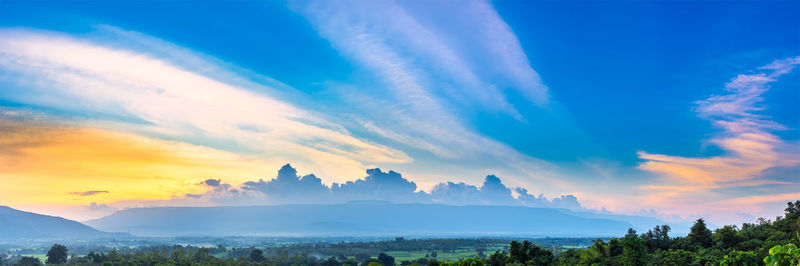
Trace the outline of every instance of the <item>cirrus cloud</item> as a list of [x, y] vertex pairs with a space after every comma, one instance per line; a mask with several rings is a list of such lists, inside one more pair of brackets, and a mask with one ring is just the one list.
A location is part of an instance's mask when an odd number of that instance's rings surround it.
[[725, 85], [725, 90], [730, 93], [723, 95], [714, 95], [698, 102], [695, 110], [700, 117], [707, 119], [716, 127], [723, 130], [708, 141], [726, 151], [723, 155], [701, 158], [655, 154], [639, 151], [639, 158], [646, 160], [637, 167], [644, 170], [660, 174], [661, 179], [659, 183], [640, 187], [649, 193], [641, 199], [648, 205], [670, 208], [673, 213], [689, 206], [705, 206], [703, 210], [718, 214], [725, 212], [733, 213], [744, 208], [750, 211], [758, 211], [765, 198], [783, 201], [796, 197], [797, 193], [777, 194], [768, 197], [751, 195], [739, 198], [718, 191], [725, 189], [780, 185], [785, 189], [800, 189], [800, 183], [772, 180], [764, 176], [768, 170], [794, 166], [800, 164], [800, 144], [784, 140], [771, 132], [786, 129], [782, 124], [769, 120], [768, 116], [758, 113], [766, 108], [762, 105], [763, 95], [778, 78], [791, 72], [796, 65], [800, 63], [800, 56], [775, 61], [758, 69], [757, 73], [738, 75]]

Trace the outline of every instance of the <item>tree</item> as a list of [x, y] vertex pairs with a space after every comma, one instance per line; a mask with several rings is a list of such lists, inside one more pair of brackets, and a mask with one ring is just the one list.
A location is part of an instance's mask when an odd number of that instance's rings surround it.
[[41, 261], [38, 258], [32, 257], [23, 256], [17, 263], [16, 265], [21, 266], [37, 266], [42, 265]]
[[629, 228], [625, 236], [625, 237], [632, 236], [637, 236], [637, 232], [633, 228]]
[[91, 262], [98, 264], [102, 263], [105, 259], [105, 255], [102, 253], [97, 254], [99, 253], [90, 252], [89, 254], [88, 252], [87, 258], [91, 260]]
[[727, 249], [736, 247], [741, 241], [739, 237], [738, 232], [736, 226], [727, 225], [717, 229], [713, 232], [712, 239], [714, 244], [722, 249]]
[[791, 203], [793, 202], [788, 202], [788, 206], [785, 210], [785, 215], [787, 219], [791, 219], [800, 217], [800, 200], [795, 201], [797, 202]]
[[628, 236], [622, 239], [623, 252], [622, 256], [621, 261], [623, 265], [644, 265], [646, 260], [647, 250], [645, 246], [645, 241], [636, 235], [631, 235], [633, 236]]
[[377, 259], [382, 265], [387, 266], [391, 266], [395, 265], [395, 258], [384, 253], [380, 253], [377, 258]]
[[580, 264], [590, 265], [595, 264], [610, 264], [607, 262], [608, 258], [608, 248], [606, 243], [601, 239], [597, 239], [593, 241], [593, 245], [583, 250], [579, 254], [580, 260]]
[[623, 247], [621, 244], [620, 240], [617, 238], [613, 238], [609, 241], [608, 246], [608, 251], [609, 257], [615, 257], [621, 255], [623, 252]]
[[523, 246], [525, 245], [529, 246], [530, 242], [526, 240], [526, 241], [522, 242], [525, 244], [515, 241], [511, 241], [509, 246], [510, 260], [512, 262], [521, 263], [525, 263], [527, 260], [527, 247]]
[[195, 254], [194, 255], [194, 262], [202, 262], [208, 260], [211, 255], [210, 254], [210, 250], [207, 248], [199, 248]]
[[641, 236], [646, 242], [645, 244], [650, 252], [654, 252], [658, 250], [666, 250], [670, 248], [671, 244], [670, 238], [668, 234], [671, 229], [668, 225], [659, 225], [650, 230], [646, 233]]
[[707, 227], [703, 218], [699, 218], [691, 228], [689, 235], [687, 237], [691, 244], [699, 245], [700, 247], [707, 248], [711, 246], [712, 242], [712, 233]]
[[675, 250], [663, 250], [659, 251], [652, 256], [649, 262], [653, 265], [690, 265], [694, 259], [693, 254], [687, 251], [680, 249]]
[[758, 258], [756, 254], [752, 252], [749, 252], [733, 250], [729, 254], [725, 255], [720, 263], [721, 266], [730, 266], [747, 265], [745, 266], [754, 265], [760, 265], [761, 263]]
[[529, 259], [526, 263], [528, 265], [552, 265], [555, 259], [554, 255], [550, 250], [542, 248], [536, 245], [532, 245], [528, 251], [528, 255]]
[[258, 262], [261, 262], [265, 260], [265, 258], [263, 255], [263, 251], [262, 251], [259, 249], [253, 249], [250, 254], [250, 260]]
[[330, 257], [325, 261], [320, 264], [323, 266], [339, 266], [342, 264], [333, 257]]
[[355, 254], [355, 259], [359, 262], [363, 262], [371, 258], [372, 257], [368, 254], [364, 253], [357, 253], [359, 254]]
[[370, 258], [364, 261], [359, 265], [363, 266], [373, 266], [382, 265], [377, 259], [373, 258]]
[[49, 251], [48, 250], [47, 257], [48, 257], [46, 261], [47, 264], [62, 264], [67, 262], [68, 250], [65, 246], [58, 244], [54, 244]]
[[[557, 258], [556, 265], [577, 265], [581, 263], [581, 259], [580, 257], [579, 250], [572, 248], [560, 253], [559, 254]], [[498, 265], [492, 264], [493, 266], [497, 266]]]
[[496, 251], [490, 255], [488, 259], [487, 263], [492, 266], [498, 266], [505, 265], [505, 262], [508, 257], [507, 253], [505, 251], [501, 252], [500, 251]]

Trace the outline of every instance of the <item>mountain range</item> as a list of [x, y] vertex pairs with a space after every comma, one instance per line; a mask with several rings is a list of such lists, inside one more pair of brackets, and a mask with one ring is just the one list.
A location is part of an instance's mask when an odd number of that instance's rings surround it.
[[[618, 215], [572, 211], [564, 209], [536, 208], [517, 206], [458, 206], [438, 204], [407, 203], [398, 204], [381, 201], [354, 201], [342, 204], [302, 204], [255, 206], [181, 207], [132, 208], [118, 211], [108, 216], [82, 223], [62, 218], [17, 210], [9, 207], [0, 206], [0, 241], [19, 239], [88, 239], [108, 237], [141, 236], [353, 236], [527, 236], [577, 237], [582, 236], [607, 236], [624, 234], [629, 227], [642, 231], [665, 222], [651, 217]], [[673, 231], [682, 232], [689, 227], [679, 224], [677, 229], [673, 224]]]
[[127, 231], [140, 236], [361, 236], [428, 235], [492, 236], [511, 235], [544, 236], [603, 236], [624, 234], [630, 227], [644, 229], [664, 222], [654, 218], [634, 216], [619, 216], [571, 212], [563, 209], [535, 208], [516, 206], [460, 206], [413, 203], [397, 204], [380, 201], [355, 201], [342, 204], [297, 204], [289, 205], [225, 207], [166, 207], [125, 209], [105, 217], [85, 222], [90, 226], [107, 231]]

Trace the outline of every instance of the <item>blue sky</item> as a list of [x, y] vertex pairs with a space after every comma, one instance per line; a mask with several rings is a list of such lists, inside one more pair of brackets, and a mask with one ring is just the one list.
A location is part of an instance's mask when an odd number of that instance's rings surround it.
[[[108, 190], [117, 196], [76, 200], [75, 204], [102, 203], [121, 208], [142, 200], [162, 202], [205, 191], [197, 182], [218, 177], [236, 187], [248, 180], [270, 179], [282, 164], [291, 163], [303, 174], [315, 173], [326, 184], [363, 178], [365, 168], [393, 169], [428, 193], [440, 182], [455, 181], [480, 186], [488, 174], [498, 175], [508, 187], [524, 187], [534, 195], [542, 193], [549, 198], [575, 194], [584, 208], [629, 213], [653, 209], [664, 217], [711, 217], [721, 222], [743, 222], [753, 216], [774, 216], [781, 212], [786, 201], [800, 198], [798, 167], [800, 76], [790, 70], [800, 61], [800, 3], [794, 1], [734, 2], [603, 1], [589, 2], [535, 1], [432, 1], [369, 1], [335, 2], [316, 1], [160, 2], [151, 1], [73, 2], [3, 1], [0, 5], [0, 35], [3, 41], [0, 69], [0, 105], [6, 113], [4, 119], [18, 124], [103, 130], [208, 149], [236, 157], [236, 172], [212, 171], [180, 177], [164, 195], [118, 194], [108, 187], [117, 177], [98, 174], [98, 187], [84, 187], [83, 191]], [[195, 75], [174, 79], [145, 71], [127, 78], [127, 69], [167, 63], [176, 75], [189, 71]], [[0, 199], [38, 210], [56, 210], [49, 198], [17, 198]], [[8, 187], [21, 185], [11, 181], [27, 174], [52, 179], [51, 175], [23, 168], [18, 176], [0, 176]], [[740, 75], [769, 78], [763, 82], [750, 79], [746, 89], [737, 89], [735, 82]], [[194, 101], [193, 93], [215, 92], [215, 100]], [[94, 66], [68, 57], [64, 53], [91, 56]], [[730, 100], [737, 108], [714, 109]], [[120, 62], [103, 61], [113, 53]], [[151, 84], [156, 93], [140, 93]], [[754, 141], [760, 148], [743, 152]], [[45, 189], [31, 193], [59, 194]], [[34, 47], [25, 53], [14, 47]], [[737, 215], [731, 210], [741, 210], [748, 215]], [[110, 63], [115, 70], [102, 70]], [[682, 177], [690, 169], [693, 177]]]

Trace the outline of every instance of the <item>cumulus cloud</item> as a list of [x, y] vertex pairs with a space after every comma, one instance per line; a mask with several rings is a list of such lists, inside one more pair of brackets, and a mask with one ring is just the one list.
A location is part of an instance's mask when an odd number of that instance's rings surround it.
[[415, 183], [403, 178], [401, 174], [393, 171], [385, 172], [378, 168], [366, 170], [367, 176], [362, 179], [351, 181], [341, 184], [334, 183], [331, 188], [335, 196], [351, 199], [363, 199], [386, 200], [396, 202], [428, 201], [428, 195], [423, 192], [416, 192], [417, 186]]
[[[247, 181], [237, 186], [221, 182], [216, 186], [207, 186], [208, 190], [201, 194], [188, 194], [171, 200], [172, 204], [179, 203], [196, 205], [199, 199], [207, 203], [233, 203], [238, 205], [263, 204], [332, 203], [343, 203], [356, 200], [379, 200], [397, 203], [438, 203], [454, 205], [504, 205], [559, 208], [574, 210], [585, 210], [574, 195], [563, 195], [549, 200], [542, 195], [534, 196], [529, 194], [526, 188], [510, 188], [503, 184], [500, 178], [494, 175], [487, 175], [481, 187], [464, 183], [444, 182], [433, 187], [430, 192], [419, 190], [416, 184], [394, 171], [385, 172], [378, 168], [367, 169], [365, 177], [343, 183], [334, 183], [329, 186], [322, 183], [321, 179], [312, 174], [300, 176], [295, 168], [288, 163], [279, 169], [275, 177], [268, 180]], [[511, 191], [517, 192], [516, 197]]]
[[277, 176], [273, 179], [267, 181], [263, 180], [245, 182], [241, 187], [244, 190], [261, 192], [266, 195], [270, 202], [277, 203], [304, 203], [316, 201], [324, 201], [329, 197], [330, 189], [326, 186], [322, 184], [321, 180], [312, 174], [301, 177], [297, 175], [297, 170], [287, 163], [278, 172]]

